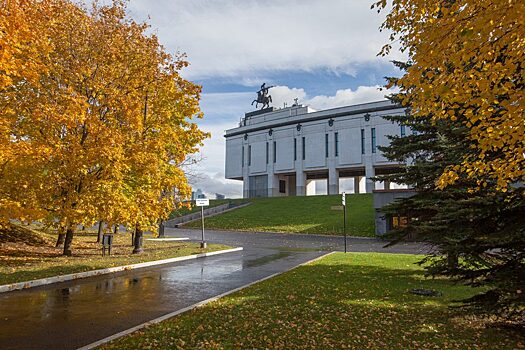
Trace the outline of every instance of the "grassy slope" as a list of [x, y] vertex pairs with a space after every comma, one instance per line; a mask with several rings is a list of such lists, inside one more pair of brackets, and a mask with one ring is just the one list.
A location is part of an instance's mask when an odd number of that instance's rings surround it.
[[[8, 236], [6, 232], [0, 232], [0, 285], [60, 275], [131, 264], [194, 254], [209, 251], [224, 249], [229, 247], [222, 245], [208, 245], [208, 249], [200, 249], [198, 243], [179, 242], [175, 241], [167, 242], [144, 241], [144, 253], [140, 255], [132, 255], [131, 235], [126, 233], [116, 234], [111, 256], [101, 257], [101, 245], [96, 243], [96, 233], [81, 232], [76, 235], [73, 242], [73, 257], [61, 257], [62, 248], [54, 248], [54, 236], [21, 226], [19, 226]], [[145, 235], [149, 239], [152, 235]]]
[[[201, 210], [201, 208], [194, 205], [194, 201], [193, 203], [193, 207], [189, 208], [184, 207], [174, 211], [170, 214], [169, 218], [171, 219], [182, 216], [192, 213], [197, 212]], [[210, 205], [204, 208], [210, 208], [224, 204], [228, 203], [233, 202], [237, 203], [248, 202], [248, 200], [242, 199], [210, 199], [209, 201]]]
[[[260, 349], [265, 348], [282, 349], [513, 349], [525, 347], [524, 339], [516, 332], [485, 328], [481, 320], [465, 314], [462, 309], [449, 308], [453, 300], [470, 296], [474, 292], [468, 287], [455, 285], [447, 281], [426, 279], [421, 268], [413, 263], [419, 260], [417, 256], [370, 253], [360, 253], [348, 254], [338, 253], [309, 265], [304, 266], [231, 295], [108, 344], [103, 349], [224, 349]], [[411, 288], [429, 288], [441, 291], [444, 296], [435, 298], [419, 296], [408, 293]]]
[[[328, 234], [342, 234], [343, 228], [343, 212], [331, 210], [331, 206], [341, 205], [341, 195], [332, 196], [318, 196], [296, 197], [262, 198], [250, 199], [252, 205], [220, 215], [206, 219], [206, 227], [212, 229], [281, 232]], [[347, 233], [356, 236], [374, 236], [374, 214], [371, 194], [347, 195]], [[199, 227], [200, 222], [189, 223], [187, 227]]]

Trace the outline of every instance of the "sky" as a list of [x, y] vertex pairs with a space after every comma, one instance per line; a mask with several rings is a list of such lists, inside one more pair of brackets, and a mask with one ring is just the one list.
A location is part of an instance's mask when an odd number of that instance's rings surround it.
[[217, 192], [232, 198], [242, 196], [242, 181], [224, 179], [225, 140], [223, 131], [236, 127], [244, 113], [256, 109], [251, 104], [262, 83], [276, 86], [270, 90], [274, 107], [290, 106], [297, 97], [298, 102], [318, 110], [380, 100], [389, 92], [379, 88], [385, 83], [384, 76], [399, 76], [399, 72], [390, 61], [403, 58], [400, 53], [395, 52], [386, 58], [376, 56], [382, 46], [388, 42], [388, 33], [378, 30], [386, 14], [369, 9], [373, 0], [129, 0], [128, 7], [130, 17], [141, 22], [146, 21], [169, 53], [186, 53], [190, 65], [180, 73], [183, 77], [202, 86], [201, 107], [205, 117], [198, 121], [200, 128], [211, 133], [211, 138], [205, 141], [200, 153], [196, 157], [200, 161], [186, 171], [194, 189], [200, 188], [212, 198]]

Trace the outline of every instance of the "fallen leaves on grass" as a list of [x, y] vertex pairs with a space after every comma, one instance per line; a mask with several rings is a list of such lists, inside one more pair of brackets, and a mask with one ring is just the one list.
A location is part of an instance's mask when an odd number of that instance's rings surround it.
[[[420, 258], [415, 256], [382, 254], [335, 254], [316, 262], [256, 285], [151, 327], [142, 332], [126, 337], [104, 346], [104, 349], [152, 348], [159, 349], [409, 349], [514, 349], [524, 348], [523, 339], [515, 332], [503, 332], [498, 329], [475, 327], [456, 321], [466, 319], [462, 310], [448, 308], [453, 300], [470, 295], [473, 291], [467, 287], [455, 285], [442, 280], [429, 280], [422, 278], [423, 270], [414, 264]], [[429, 288], [445, 291], [444, 296], [431, 299], [406, 293], [413, 286]]]

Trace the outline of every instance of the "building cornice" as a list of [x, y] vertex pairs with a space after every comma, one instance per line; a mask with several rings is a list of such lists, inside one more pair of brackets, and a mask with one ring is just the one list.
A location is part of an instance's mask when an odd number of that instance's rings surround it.
[[224, 137], [227, 138], [253, 132], [286, 126], [315, 121], [331, 118], [337, 118], [354, 115], [378, 112], [389, 110], [401, 109], [403, 107], [397, 104], [390, 104], [376, 107], [368, 107], [360, 109], [351, 110], [351, 111], [338, 112], [331, 114], [328, 110], [313, 112], [314, 115], [308, 117], [308, 114], [299, 115], [292, 120], [274, 123], [269, 122], [259, 126], [245, 126], [234, 129], [227, 130]]

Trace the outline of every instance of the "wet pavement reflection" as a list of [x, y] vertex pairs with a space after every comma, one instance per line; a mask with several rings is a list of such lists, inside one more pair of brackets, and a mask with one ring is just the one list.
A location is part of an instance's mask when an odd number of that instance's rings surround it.
[[254, 249], [172, 264], [51, 285], [27, 290], [0, 294], [0, 349], [74, 349], [169, 313], [264, 277], [289, 268], [321, 255], [321, 252], [284, 252], [263, 248]]
[[[300, 234], [296, 236], [275, 234], [231, 233], [214, 231], [207, 233], [212, 242], [244, 247], [244, 251], [129, 271], [56, 284], [25, 290], [0, 294], [0, 349], [75, 349], [148, 321], [273, 274], [281, 272], [322, 255], [331, 250], [340, 250], [343, 244], [340, 237], [305, 236]], [[384, 242], [355, 239], [348, 246], [355, 251], [383, 251]], [[166, 230], [169, 235], [198, 239], [201, 231], [189, 230]], [[416, 243], [388, 250], [392, 252], [421, 253], [426, 249]]]

